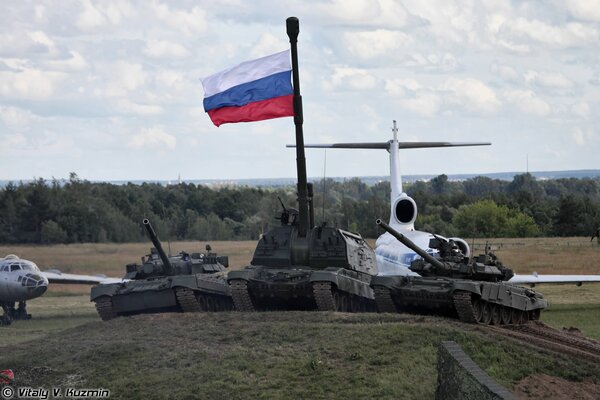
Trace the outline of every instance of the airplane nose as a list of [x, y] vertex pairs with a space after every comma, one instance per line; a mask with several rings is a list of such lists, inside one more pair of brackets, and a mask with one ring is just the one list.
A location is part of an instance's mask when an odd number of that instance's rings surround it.
[[46, 291], [48, 287], [47, 285], [40, 285], [33, 289], [32, 294], [34, 297], [38, 297], [44, 294]]

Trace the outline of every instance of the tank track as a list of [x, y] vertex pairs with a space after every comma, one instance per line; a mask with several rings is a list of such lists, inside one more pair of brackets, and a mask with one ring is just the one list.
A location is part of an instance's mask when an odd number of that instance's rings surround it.
[[471, 293], [463, 291], [456, 291], [453, 295], [453, 302], [456, 310], [458, 314], [460, 321], [468, 323], [477, 323], [476, 315], [473, 306], [471, 298]]
[[333, 295], [331, 283], [327, 282], [314, 282], [312, 286], [314, 298], [317, 306], [317, 311], [336, 311], [337, 308], [335, 302]]
[[377, 309], [380, 313], [396, 313], [397, 309], [395, 304], [391, 296], [390, 290], [387, 287], [377, 286], [373, 288], [375, 293], [375, 298]]
[[116, 318], [117, 316], [113, 309], [112, 300], [109, 296], [103, 296], [95, 300], [95, 307], [99, 315], [103, 321], [107, 321], [111, 319]]
[[176, 295], [177, 301], [184, 313], [185, 312], [196, 312], [203, 311], [196, 297], [194, 292], [190, 289], [181, 287], [177, 287], [175, 291], [176, 291]]
[[234, 305], [237, 311], [251, 312], [255, 311], [255, 308], [250, 297], [247, 286], [247, 281], [243, 280], [233, 280], [229, 284]]

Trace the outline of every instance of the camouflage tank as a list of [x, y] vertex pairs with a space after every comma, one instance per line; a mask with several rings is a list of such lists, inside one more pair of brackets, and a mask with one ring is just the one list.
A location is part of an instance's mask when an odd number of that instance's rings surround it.
[[294, 122], [295, 126], [296, 146], [298, 210], [284, 208], [280, 218], [281, 225], [264, 234], [258, 243], [250, 265], [241, 270], [230, 271], [227, 278], [236, 310], [251, 311], [263, 309], [310, 309], [333, 311], [361, 311], [375, 308], [373, 292], [369, 285], [372, 276], [377, 274], [375, 253], [359, 235], [322, 224], [315, 227], [312, 200], [312, 187], [307, 181], [305, 152], [302, 126], [303, 122], [302, 101], [300, 92], [298, 69], [297, 39], [299, 32], [298, 18], [290, 17], [285, 22], [291, 46]]
[[91, 298], [102, 320], [108, 320], [120, 315], [127, 315], [151, 312], [172, 311], [194, 312], [203, 311], [228, 311], [234, 308], [226, 278], [226, 269], [228, 265], [228, 257], [212, 253], [208, 244], [206, 253], [188, 253], [182, 252], [174, 256], [167, 256], [149, 220], [144, 218], [143, 224], [154, 246], [149, 254], [142, 258], [142, 264], [127, 264], [123, 283], [96, 285], [91, 290]]
[[[241, 270], [229, 271], [228, 278], [234, 303], [237, 310], [244, 311], [279, 309], [290, 309], [357, 312], [362, 311], [375, 311], [374, 295], [369, 285], [372, 276], [377, 274], [376, 258], [374, 252], [360, 235], [323, 225], [316, 227], [312, 226], [304, 235], [301, 234], [300, 213], [296, 210], [284, 207], [280, 219], [281, 225], [264, 234], [258, 243], [250, 265]], [[312, 198], [312, 186], [308, 185], [310, 198]], [[312, 222], [313, 209], [311, 200], [310, 213]]]
[[409, 239], [379, 219], [376, 223], [423, 258], [411, 262], [410, 270], [422, 276], [379, 276], [372, 279], [371, 286], [374, 290], [379, 312], [411, 311], [415, 309], [433, 311], [455, 315], [463, 322], [499, 325], [504, 324], [517, 324], [539, 319], [541, 310], [547, 308], [547, 302], [540, 293], [507, 282], [513, 275], [512, 270], [502, 265], [495, 255], [488, 252], [471, 260], [463, 255], [453, 241], [436, 237], [430, 241], [429, 247], [438, 250], [439, 259], [421, 249]]

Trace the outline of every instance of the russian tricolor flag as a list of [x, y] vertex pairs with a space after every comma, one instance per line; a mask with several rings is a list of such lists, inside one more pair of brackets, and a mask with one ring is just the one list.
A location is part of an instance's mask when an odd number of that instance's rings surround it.
[[281, 117], [294, 116], [293, 103], [293, 88], [291, 82], [291, 72], [290, 51], [286, 50], [269, 56], [245, 62], [202, 79], [202, 83], [205, 91], [204, 108], [216, 126], [226, 123], [257, 121]]

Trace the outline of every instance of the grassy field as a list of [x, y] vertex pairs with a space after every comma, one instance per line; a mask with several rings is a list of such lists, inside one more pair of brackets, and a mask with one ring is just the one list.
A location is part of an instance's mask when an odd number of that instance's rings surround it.
[[390, 398], [413, 399], [432, 398], [435, 390], [437, 345], [443, 340], [456, 340], [471, 357], [495, 379], [510, 388], [529, 375], [542, 373], [574, 381], [591, 381], [600, 384], [600, 366], [549, 353], [482, 332], [479, 328], [441, 319], [409, 316], [400, 314], [362, 314], [292, 312], [282, 313], [230, 313], [212, 314], [170, 314], [144, 315], [103, 322], [96, 320], [74, 327], [55, 330], [36, 340], [0, 347], [0, 365], [15, 370], [18, 386], [109, 388], [113, 398], [326, 398]]
[[[0, 329], [0, 369], [11, 368], [17, 373], [18, 385], [78, 387], [104, 387], [110, 389], [112, 398], [274, 398], [433, 398], [436, 379], [436, 349], [440, 340], [456, 340], [468, 354], [493, 377], [509, 388], [515, 388], [524, 377], [542, 373], [569, 380], [600, 383], [600, 366], [533, 348], [485, 333], [479, 328], [440, 318], [401, 315], [292, 312], [247, 314], [238, 313], [145, 315], [101, 322], [89, 300], [89, 286], [54, 285], [45, 296], [27, 303], [34, 320], [20, 321]], [[44, 267], [55, 266], [66, 272], [122, 276], [125, 264], [133, 262], [148, 251], [148, 244], [85, 244], [81, 245], [0, 247], [0, 254], [15, 253]], [[527, 245], [505, 245], [497, 251], [500, 257], [518, 272], [574, 273], [574, 263], [579, 273], [600, 273], [597, 260], [600, 247], [561, 245], [554, 239], [541, 243], [536, 239]], [[542, 315], [542, 320], [556, 328], [576, 326], [586, 335], [600, 339], [600, 283], [578, 287], [567, 285], [541, 285], [535, 288], [545, 294], [551, 305]], [[213, 250], [228, 255], [233, 269], [249, 263], [255, 242], [212, 242]], [[203, 249], [204, 243], [179, 242], [171, 244], [171, 251]]]

